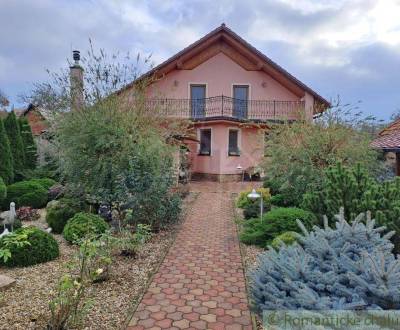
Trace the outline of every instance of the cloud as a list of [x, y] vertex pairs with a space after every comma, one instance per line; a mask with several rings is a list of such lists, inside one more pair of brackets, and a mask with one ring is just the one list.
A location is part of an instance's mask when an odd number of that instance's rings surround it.
[[57, 1], [45, 0], [0, 1], [0, 86], [10, 97], [13, 103], [17, 103], [17, 94], [29, 90], [32, 82], [46, 80], [45, 69], [57, 70], [66, 66], [72, 49], [88, 49], [88, 37], [93, 40], [95, 46], [103, 48], [112, 53], [118, 51], [135, 53], [139, 52], [145, 55], [153, 54], [152, 59], [157, 64], [185, 47], [224, 22], [236, 32], [301, 80], [327, 98], [340, 94], [345, 102], [363, 101], [361, 108], [366, 114], [372, 113], [386, 119], [395, 109], [400, 107], [400, 96], [396, 89], [400, 72], [400, 24], [398, 17], [400, 10], [400, 0], [266, 0], [262, 1], [216, 0], [169, 0], [138, 1], [120, 0], [61, 0]]

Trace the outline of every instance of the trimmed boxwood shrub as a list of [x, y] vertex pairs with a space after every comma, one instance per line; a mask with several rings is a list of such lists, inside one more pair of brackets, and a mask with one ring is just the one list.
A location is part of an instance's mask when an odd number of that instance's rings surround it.
[[64, 228], [63, 233], [64, 238], [68, 241], [72, 243], [78, 240], [83, 238], [89, 234], [100, 234], [105, 232], [109, 227], [107, 223], [99, 216], [89, 213], [79, 212], [72, 217], [67, 223]]
[[[53, 260], [59, 256], [59, 247], [57, 242], [52, 235], [36, 227], [27, 227], [19, 229], [14, 232], [16, 235], [21, 234], [27, 234], [27, 241], [31, 244], [20, 247], [15, 245], [9, 246], [11, 254], [11, 258], [5, 263], [1, 261], [4, 265], [11, 267], [20, 266], [28, 266]], [[2, 246], [4, 238], [0, 238], [0, 249]]]
[[2, 205], [6, 198], [7, 194], [7, 188], [2, 178], [0, 176], [0, 206]]
[[275, 238], [273, 240], [271, 244], [271, 246], [275, 249], [279, 249], [283, 242], [286, 245], [290, 245], [298, 241], [298, 233], [291, 231], [289, 231], [279, 235]]
[[274, 208], [263, 216], [263, 220], [257, 219], [251, 219], [245, 222], [242, 233], [240, 235], [241, 241], [247, 244], [252, 244], [264, 247], [271, 243], [272, 240], [281, 234], [288, 231], [300, 232], [300, 229], [296, 221], [298, 218], [304, 224], [306, 228], [311, 229], [317, 222], [317, 218], [313, 213], [297, 208]]
[[47, 208], [46, 221], [48, 225], [52, 228], [52, 232], [59, 234], [63, 232], [65, 226], [68, 220], [74, 216], [80, 210], [74, 201], [66, 198], [63, 198], [57, 201], [55, 205]]
[[30, 182], [34, 182], [39, 184], [44, 188], [47, 190], [48, 190], [57, 183], [56, 181], [50, 178], [34, 178], [36, 179], [31, 179]]
[[7, 197], [5, 202], [6, 203], [2, 205], [6, 207], [12, 201], [16, 203], [16, 207], [26, 206], [30, 206], [34, 208], [41, 208], [45, 206], [48, 199], [47, 194], [47, 190], [43, 186], [36, 182], [30, 181], [21, 181], [8, 186], [7, 189]]

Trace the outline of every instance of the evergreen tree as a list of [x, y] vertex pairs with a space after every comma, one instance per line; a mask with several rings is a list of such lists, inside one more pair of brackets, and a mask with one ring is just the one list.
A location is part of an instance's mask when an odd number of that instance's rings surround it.
[[11, 184], [14, 178], [13, 163], [9, 140], [6, 132], [4, 126], [3, 121], [4, 120], [0, 119], [0, 176], [6, 184]]
[[13, 159], [14, 177], [21, 173], [24, 168], [25, 161], [24, 152], [24, 147], [19, 127], [15, 113], [12, 110], [4, 121], [4, 124], [10, 144], [12, 157]]
[[336, 166], [329, 167], [325, 172], [325, 177], [321, 190], [317, 192], [312, 192], [305, 195], [303, 199], [303, 208], [310, 210], [321, 217], [325, 214], [330, 218], [339, 212], [340, 208], [343, 207], [345, 216], [349, 221], [353, 220], [359, 213], [367, 211], [375, 211], [377, 207], [377, 201], [380, 190], [379, 186], [375, 180], [371, 178], [365, 169], [359, 164], [352, 168], [346, 168], [341, 163], [337, 163]]
[[24, 147], [25, 163], [25, 167], [30, 169], [34, 169], [36, 167], [37, 155], [37, 149], [32, 133], [31, 128], [26, 118], [20, 118], [18, 121], [19, 123], [21, 135]]
[[272, 249], [261, 255], [256, 269], [250, 273], [250, 291], [255, 308], [261, 315], [263, 310], [293, 310], [302, 309], [309, 310], [384, 309], [400, 309], [400, 260], [395, 257], [392, 252], [393, 244], [388, 239], [395, 233], [391, 232], [382, 236], [383, 227], [375, 228], [375, 220], [371, 219], [370, 213], [358, 215], [350, 225], [345, 219], [342, 208], [340, 214], [336, 216], [337, 221], [335, 228], [330, 228], [326, 216], [324, 220], [324, 228], [314, 227], [313, 231], [308, 232], [299, 221], [304, 236], [299, 235], [299, 242], [289, 246], [284, 245], [277, 251]]

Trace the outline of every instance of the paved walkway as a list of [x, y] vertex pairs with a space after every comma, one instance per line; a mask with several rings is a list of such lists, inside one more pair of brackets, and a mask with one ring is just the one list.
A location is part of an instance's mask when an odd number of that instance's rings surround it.
[[195, 183], [190, 188], [200, 193], [179, 232], [175, 242], [171, 248], [136, 311], [128, 329], [132, 330], [137, 329], [252, 329], [245, 288], [245, 282], [236, 229], [233, 219], [231, 199], [228, 191], [244, 189], [242, 184]]

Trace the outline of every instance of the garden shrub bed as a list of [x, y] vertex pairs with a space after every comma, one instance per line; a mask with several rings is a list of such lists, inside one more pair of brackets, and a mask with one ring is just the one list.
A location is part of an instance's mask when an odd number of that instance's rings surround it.
[[[180, 223], [178, 220], [176, 226], [170, 227], [169, 231], [161, 231], [156, 234], [146, 243], [141, 248], [135, 258], [128, 258], [117, 254], [113, 256], [113, 262], [109, 279], [103, 282], [93, 284], [88, 291], [93, 301], [93, 305], [85, 319], [84, 327], [88, 329], [116, 329], [123, 328], [130, 319], [133, 306], [141, 297], [148, 284], [149, 280], [160, 264], [172, 243]], [[4, 291], [0, 301], [0, 329], [22, 329], [44, 329], [50, 317], [48, 305], [51, 298], [51, 293], [57, 285], [60, 277], [67, 272], [66, 265], [73, 255], [77, 252], [78, 246], [69, 244], [61, 235], [54, 235], [59, 244], [60, 252], [60, 257], [55, 260], [29, 267], [17, 268], [7, 268], [0, 265], [0, 273], [18, 280], [15, 285]], [[46, 227], [45, 214], [42, 214], [41, 220], [32, 221], [31, 224], [42, 228]], [[191, 194], [184, 202], [184, 210], [189, 207], [195, 196]]]

